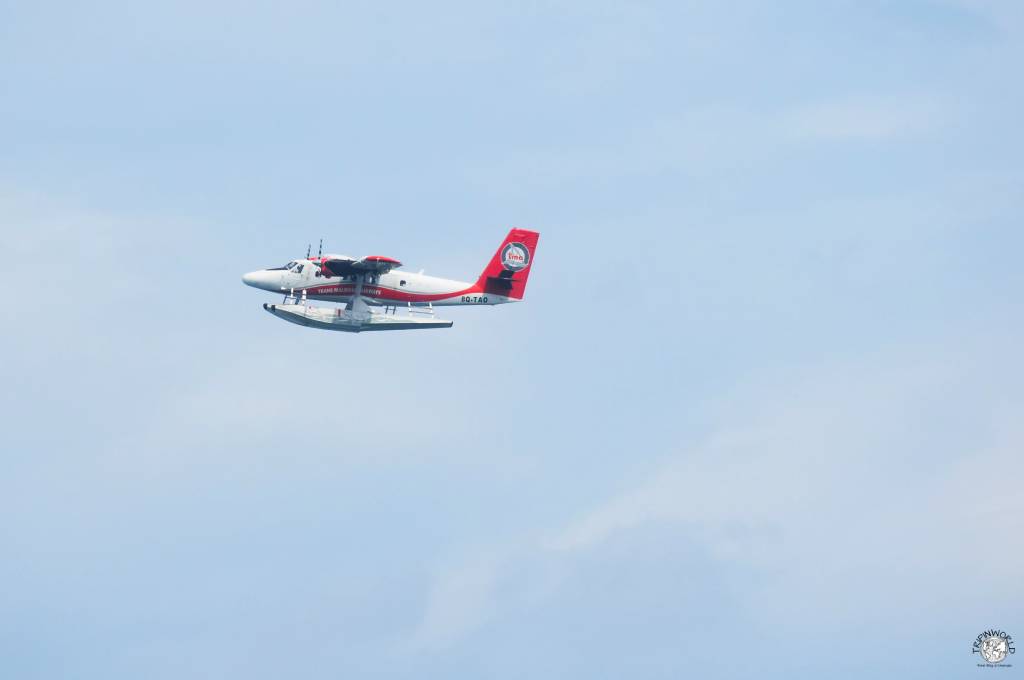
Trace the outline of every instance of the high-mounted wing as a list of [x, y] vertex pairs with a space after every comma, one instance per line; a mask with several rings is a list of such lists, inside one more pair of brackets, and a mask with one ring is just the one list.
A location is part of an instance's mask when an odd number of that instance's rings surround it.
[[378, 274], [383, 274], [395, 268], [401, 267], [402, 263], [396, 259], [383, 256], [366, 256], [355, 262], [353, 266], [359, 271], [370, 272]]
[[324, 258], [322, 265], [331, 275], [344, 276], [356, 274], [383, 274], [402, 265], [399, 260], [383, 256], [367, 256], [357, 260], [346, 258]]

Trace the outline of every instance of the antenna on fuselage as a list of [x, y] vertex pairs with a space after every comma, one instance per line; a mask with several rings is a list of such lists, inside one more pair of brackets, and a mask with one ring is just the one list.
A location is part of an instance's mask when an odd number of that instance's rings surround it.
[[307, 247], [307, 253], [306, 257], [307, 261], [310, 257], [311, 251], [311, 242]]
[[321, 237], [319, 245], [318, 257], [322, 257], [322, 250], [323, 240]]

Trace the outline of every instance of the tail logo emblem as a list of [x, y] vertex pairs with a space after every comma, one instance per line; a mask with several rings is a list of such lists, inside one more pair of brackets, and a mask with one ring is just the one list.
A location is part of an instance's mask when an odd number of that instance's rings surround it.
[[506, 270], [516, 272], [526, 268], [530, 262], [530, 256], [529, 251], [523, 243], [515, 242], [511, 242], [506, 245], [501, 252], [501, 263]]

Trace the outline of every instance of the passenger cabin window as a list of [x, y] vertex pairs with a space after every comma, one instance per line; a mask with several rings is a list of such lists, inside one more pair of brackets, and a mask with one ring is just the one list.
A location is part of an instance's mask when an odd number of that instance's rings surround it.
[[406, 281], [404, 280], [400, 280], [400, 286], [404, 286], [406, 285]]

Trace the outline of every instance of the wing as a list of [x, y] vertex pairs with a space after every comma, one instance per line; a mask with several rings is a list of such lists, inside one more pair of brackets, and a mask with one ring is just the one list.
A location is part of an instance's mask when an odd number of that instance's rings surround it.
[[332, 275], [341, 276], [356, 274], [382, 274], [401, 266], [401, 262], [395, 259], [383, 256], [367, 256], [357, 260], [349, 258], [337, 257], [325, 258], [322, 264]]

